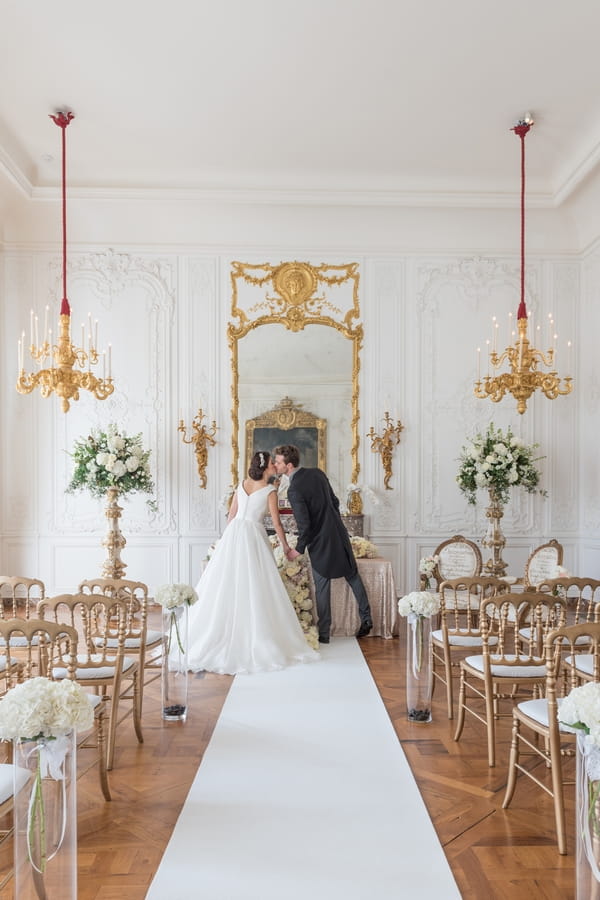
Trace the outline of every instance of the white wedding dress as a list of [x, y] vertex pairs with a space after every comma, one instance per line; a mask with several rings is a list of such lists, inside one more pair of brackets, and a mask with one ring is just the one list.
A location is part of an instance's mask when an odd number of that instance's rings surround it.
[[238, 509], [235, 517], [227, 526], [196, 588], [199, 599], [189, 610], [188, 653], [188, 668], [195, 672], [203, 670], [226, 674], [249, 673], [279, 669], [294, 663], [316, 660], [320, 655], [309, 647], [293, 607], [277, 570], [272, 547], [263, 525], [269, 493], [276, 489], [268, 485], [248, 495], [241, 484], [237, 492]]

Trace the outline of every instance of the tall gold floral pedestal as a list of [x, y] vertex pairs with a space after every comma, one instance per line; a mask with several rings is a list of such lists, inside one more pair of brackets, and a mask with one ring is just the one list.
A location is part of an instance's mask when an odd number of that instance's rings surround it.
[[77, 896], [77, 814], [76, 791], [76, 747], [75, 734], [72, 730], [69, 734], [52, 739], [13, 740], [14, 766], [14, 896], [20, 900], [74, 900]]
[[486, 509], [486, 516], [488, 520], [487, 532], [481, 542], [483, 547], [489, 548], [492, 554], [484, 566], [484, 573], [501, 578], [505, 575], [508, 565], [502, 558], [502, 551], [505, 545], [506, 541], [501, 529], [500, 521], [503, 516], [503, 505], [495, 490], [491, 487], [489, 490], [490, 504]]
[[107, 533], [102, 543], [108, 554], [102, 569], [102, 578], [123, 579], [126, 566], [120, 558], [120, 553], [126, 544], [126, 540], [120, 530], [119, 521], [123, 509], [118, 505], [119, 489], [114, 487], [107, 490], [107, 506], [105, 512], [107, 520]]

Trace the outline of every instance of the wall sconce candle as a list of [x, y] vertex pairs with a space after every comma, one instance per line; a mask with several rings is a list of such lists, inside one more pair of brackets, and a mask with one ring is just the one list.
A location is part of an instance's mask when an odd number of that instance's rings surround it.
[[178, 429], [182, 434], [182, 441], [186, 444], [193, 444], [196, 457], [201, 489], [205, 489], [207, 485], [207, 478], [206, 471], [208, 460], [208, 446], [215, 446], [216, 442], [215, 437], [217, 428], [215, 419], [208, 431], [203, 423], [205, 416], [201, 408], [199, 408], [198, 412], [191, 422], [191, 434], [188, 440], [186, 436], [187, 426], [185, 425], [180, 412], [180, 417]]
[[384, 470], [384, 485], [386, 490], [392, 490], [389, 483], [392, 476], [392, 463], [393, 449], [400, 441], [400, 434], [404, 427], [398, 419], [395, 426], [386, 411], [384, 415], [384, 420], [385, 428], [382, 435], [377, 435], [372, 427], [366, 436], [371, 439], [371, 450], [380, 454], [382, 463]]

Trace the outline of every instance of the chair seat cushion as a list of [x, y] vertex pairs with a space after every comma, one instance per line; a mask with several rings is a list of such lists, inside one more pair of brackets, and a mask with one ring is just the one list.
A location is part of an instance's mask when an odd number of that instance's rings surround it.
[[[37, 646], [39, 643], [39, 635], [33, 635], [30, 642], [24, 635], [15, 635], [10, 638], [9, 643], [10, 647], [22, 647], [24, 648], [31, 644], [31, 646]], [[6, 643], [4, 638], [0, 638], [0, 646], [5, 646]]]
[[579, 653], [574, 657], [570, 655], [567, 656], [565, 661], [567, 665], [573, 666], [576, 670], [588, 675], [593, 676], [594, 670], [594, 655], [592, 654]]
[[[494, 665], [492, 656], [491, 667], [491, 672], [494, 677], [507, 678], [534, 678], [545, 679], [546, 675], [546, 667], [542, 660], [534, 658], [534, 664], [530, 665], [520, 665], [516, 663], [517, 657], [507, 655], [504, 659], [508, 661], [508, 665]], [[483, 674], [484, 669], [483, 656], [469, 656], [463, 661], [473, 669]]]
[[[448, 633], [448, 643], [452, 646], [481, 646], [481, 636], [468, 631], [465, 629], [461, 629], [457, 632]], [[432, 632], [432, 639], [438, 643], [443, 644], [443, 633], [441, 628]], [[496, 637], [490, 639], [490, 644], [497, 643]]]
[[[7, 665], [7, 658], [2, 656], [0, 659], [0, 672], [5, 672]], [[18, 664], [18, 660], [12, 656], [9, 661], [9, 666], [13, 666]]]
[[[91, 667], [81, 668], [77, 668], [75, 672], [75, 680], [82, 681], [96, 679], [111, 679], [114, 675], [115, 667], [108, 665], [101, 665], [102, 659], [99, 655], [96, 660], [99, 664], [98, 668]], [[59, 667], [53, 668], [53, 678], [60, 679], [67, 677], [67, 668]], [[122, 671], [126, 672], [135, 664], [135, 660], [124, 656], [123, 661]], [[87, 662], [89, 658], [85, 655], [77, 655], [78, 662]], [[91, 663], [95, 661], [93, 655], [90, 659]]]
[[[520, 711], [529, 718], [546, 727], [549, 727], [548, 704], [546, 698], [540, 698], [521, 702], [516, 706]], [[557, 699], [559, 723], [559, 730], [565, 733], [576, 734], [579, 729], [575, 729], [570, 726], [560, 722], [560, 707], [562, 702], [562, 698]]]
[[[149, 630], [146, 636], [146, 646], [148, 647], [156, 644], [162, 642], [163, 638], [163, 632], [159, 631]], [[141, 643], [141, 637], [130, 636], [126, 638], [124, 644], [125, 650], [135, 650], [140, 649]], [[114, 648], [118, 646], [118, 640], [115, 638], [109, 638], [106, 642], [107, 648]], [[94, 642], [97, 647], [104, 645], [104, 640], [96, 638]]]

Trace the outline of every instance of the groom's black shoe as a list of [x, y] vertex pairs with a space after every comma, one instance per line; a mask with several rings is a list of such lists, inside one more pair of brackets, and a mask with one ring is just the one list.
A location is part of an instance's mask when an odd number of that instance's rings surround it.
[[318, 641], [319, 639], [319, 643], [329, 644], [330, 640], [329, 636], [319, 636]]
[[360, 638], [365, 636], [369, 634], [373, 627], [373, 622], [369, 619], [365, 619], [361, 624], [356, 634], [356, 638]]

